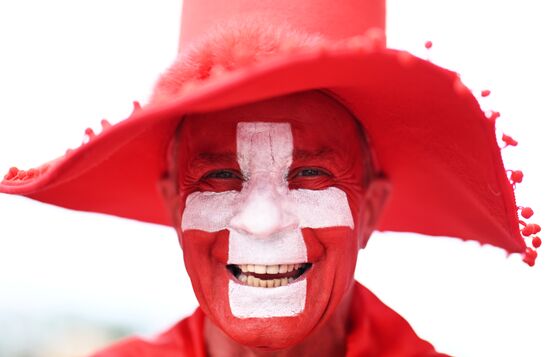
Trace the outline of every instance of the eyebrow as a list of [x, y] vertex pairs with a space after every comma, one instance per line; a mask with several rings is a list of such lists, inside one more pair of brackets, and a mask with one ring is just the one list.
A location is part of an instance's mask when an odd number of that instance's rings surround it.
[[331, 148], [327, 147], [323, 147], [316, 150], [311, 150], [295, 149], [293, 153], [294, 160], [299, 160], [322, 159], [329, 158], [335, 156], [335, 151]]
[[195, 157], [191, 160], [191, 165], [196, 166], [202, 166], [214, 164], [227, 163], [225, 164], [234, 163], [237, 161], [235, 153], [229, 152], [201, 152]]
[[[237, 162], [236, 154], [231, 152], [201, 152], [196, 157], [191, 160], [191, 165], [196, 166], [205, 166], [215, 164], [228, 164]], [[323, 147], [316, 150], [295, 149], [293, 152], [293, 159], [297, 161], [305, 161], [313, 159], [324, 159], [332, 157], [336, 154], [333, 149], [327, 147]]]

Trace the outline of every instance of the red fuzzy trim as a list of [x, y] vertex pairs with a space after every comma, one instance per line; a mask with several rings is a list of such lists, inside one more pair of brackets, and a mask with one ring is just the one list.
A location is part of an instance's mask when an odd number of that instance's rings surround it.
[[193, 87], [194, 82], [208, 79], [224, 72], [233, 70], [254, 64], [274, 55], [299, 49], [316, 48], [325, 41], [319, 36], [302, 33], [288, 28], [282, 27], [251, 21], [244, 24], [240, 23], [222, 27], [205, 36], [195, 44], [182, 51], [174, 63], [158, 80], [151, 98], [151, 103], [163, 102], [178, 95]]

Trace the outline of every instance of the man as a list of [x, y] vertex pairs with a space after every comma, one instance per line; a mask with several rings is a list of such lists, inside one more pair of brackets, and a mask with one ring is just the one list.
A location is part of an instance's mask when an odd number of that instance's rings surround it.
[[[354, 350], [340, 338], [322, 338], [325, 329], [334, 328], [344, 336], [352, 330], [340, 331], [351, 318], [344, 310], [358, 298], [348, 298], [354, 263], [357, 246], [363, 246], [373, 228], [414, 231], [435, 235], [450, 235], [490, 243], [519, 253], [525, 249], [525, 242], [519, 237], [512, 193], [495, 150], [496, 144], [486, 133], [495, 124], [486, 120], [455, 76], [403, 53], [385, 51], [379, 32], [371, 31], [369, 37], [338, 41], [366, 29], [384, 26], [379, 14], [384, 5], [347, 2], [343, 5], [303, 3], [302, 12], [319, 7], [344, 22], [327, 26], [314, 16], [289, 19], [307, 30], [328, 28], [324, 34], [332, 43], [305, 31], [305, 35], [280, 26], [266, 27], [257, 22], [240, 26], [230, 24], [220, 34], [200, 28], [210, 23], [196, 14], [204, 9], [197, 3], [185, 2], [182, 40], [187, 41], [201, 32], [211, 36], [189, 48], [159, 84], [150, 109], [122, 125], [111, 128], [88, 145], [60, 161], [31, 171], [12, 170], [6, 177], [5, 190], [73, 208], [103, 212], [166, 224], [169, 214], [159, 209], [164, 196], [183, 247], [187, 266], [207, 320], [197, 317], [189, 323], [205, 321], [204, 338], [210, 352], [234, 340], [241, 343], [234, 348], [281, 349], [290, 347], [311, 349], [323, 340], [327, 354]], [[415, 342], [399, 355], [431, 352], [431, 348], [413, 335], [405, 323], [394, 322], [392, 313], [385, 311], [369, 348], [388, 340], [379, 334], [400, 331]], [[335, 125], [319, 126], [337, 117], [339, 123], [353, 123], [355, 116], [372, 140], [375, 161], [354, 159], [368, 157], [358, 132]], [[250, 6], [253, 13], [264, 8], [243, 1], [234, 6], [207, 8], [225, 21]], [[315, 88], [328, 88], [325, 94], [304, 94], [265, 101], [269, 97]], [[245, 67], [250, 75], [239, 77], [230, 72], [223, 80], [199, 83], [206, 78], [215, 78], [223, 69], [237, 73]], [[379, 172], [386, 174], [394, 190], [384, 218], [380, 217], [389, 185]], [[267, 57], [290, 52], [297, 59], [268, 62]], [[288, 15], [282, 5], [267, 5], [270, 15]], [[361, 6], [368, 6], [361, 13], [375, 14], [366, 21], [353, 15]], [[83, 192], [81, 188], [92, 184], [104, 188], [103, 192]], [[167, 349], [182, 350], [177, 338], [168, 339]], [[151, 182], [161, 183], [164, 195], [151, 191]], [[278, 275], [273, 279], [265, 274], [277, 264], [279, 268]], [[218, 110], [256, 102], [251, 105], [220, 114]], [[389, 350], [377, 349], [379, 354], [400, 346], [394, 337]], [[334, 263], [323, 263], [324, 249]], [[138, 341], [119, 348], [136, 349]], [[212, 170], [187, 175], [211, 165]], [[140, 172], [128, 181], [127, 172]], [[315, 120], [308, 121], [308, 113], [316, 113]], [[198, 125], [211, 119], [211, 127]], [[324, 281], [326, 274], [336, 277], [331, 281]], [[233, 339], [225, 339], [219, 328]], [[303, 116], [294, 114], [305, 107]], [[303, 159], [304, 166], [292, 167]], [[265, 60], [266, 67], [254, 65]], [[374, 315], [364, 321], [377, 321]], [[532, 249], [525, 257], [532, 260]], [[307, 336], [318, 336], [312, 343]], [[116, 167], [122, 163], [126, 172]], [[384, 307], [370, 309], [370, 314]]]
[[[365, 245], [378, 220], [389, 189], [388, 180], [375, 174], [364, 135], [353, 116], [340, 104], [326, 93], [306, 91], [220, 111], [191, 115], [183, 119], [171, 148], [171, 173], [165, 182], [166, 200], [173, 213], [188, 272], [201, 306], [194, 315], [152, 342], [131, 338], [97, 356], [123, 355], [129, 351], [142, 355], [161, 355], [165, 353], [203, 355], [203, 343], [209, 356], [274, 355], [318, 356], [355, 355], [437, 355], [431, 346], [417, 337], [405, 321], [379, 301], [363, 287], [354, 283], [353, 275], [358, 250]], [[212, 133], [207, 137], [196, 133]]]

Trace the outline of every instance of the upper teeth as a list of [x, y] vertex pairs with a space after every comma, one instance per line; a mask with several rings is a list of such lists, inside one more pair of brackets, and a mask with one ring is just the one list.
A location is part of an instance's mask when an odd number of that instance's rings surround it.
[[253, 272], [259, 274], [273, 274], [286, 273], [301, 268], [305, 264], [299, 263], [301, 264], [292, 264], [270, 265], [257, 265], [253, 264], [239, 265], [238, 266], [243, 273], [249, 272]]

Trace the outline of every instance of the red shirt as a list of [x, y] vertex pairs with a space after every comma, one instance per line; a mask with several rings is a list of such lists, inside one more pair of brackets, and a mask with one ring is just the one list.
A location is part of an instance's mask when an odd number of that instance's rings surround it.
[[[441, 357], [448, 356], [436, 352], [432, 345], [418, 337], [406, 320], [379, 300], [375, 295], [366, 288], [356, 282], [354, 290], [348, 327], [346, 357], [353, 357]], [[191, 316], [184, 319], [171, 328], [154, 339], [148, 340], [137, 338], [126, 339], [92, 356], [95, 357], [128, 357], [132, 356], [147, 357], [183, 357], [188, 356], [207, 357], [203, 335], [205, 315], [199, 307]]]

